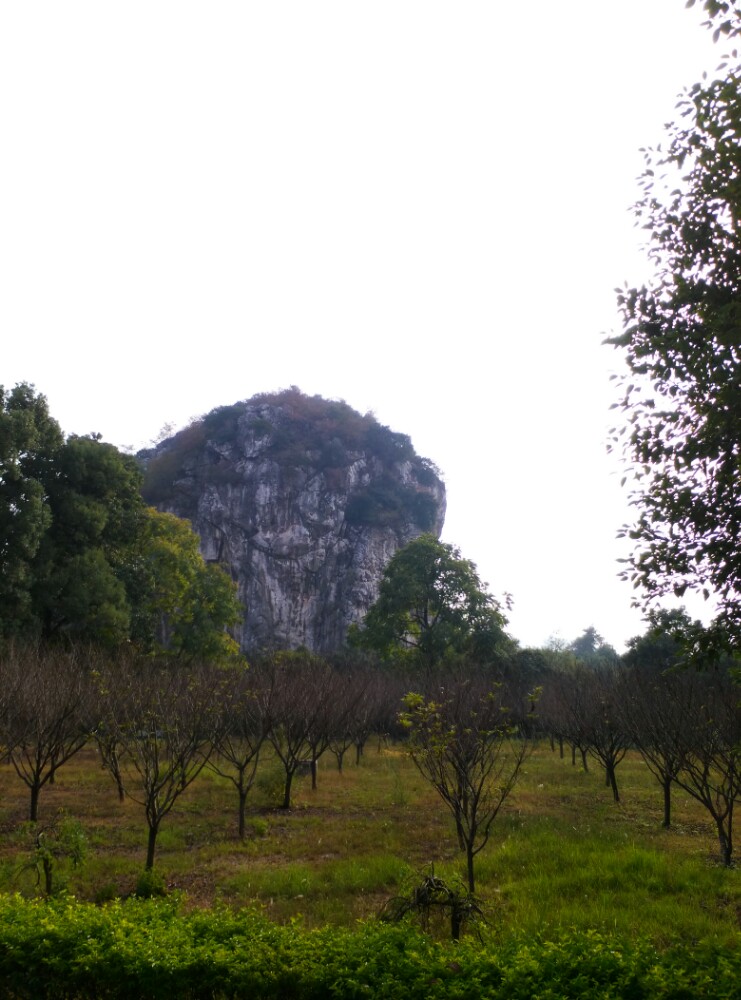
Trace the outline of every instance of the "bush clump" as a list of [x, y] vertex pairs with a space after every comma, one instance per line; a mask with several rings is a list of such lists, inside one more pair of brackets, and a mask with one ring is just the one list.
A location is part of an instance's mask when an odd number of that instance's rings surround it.
[[106, 1000], [128, 997], [153, 998], [175, 995], [183, 1000], [260, 997], [264, 1000], [308, 1000], [373, 997], [377, 1000], [498, 1000], [536, 997], [569, 1000], [684, 1000], [691, 997], [725, 1000], [738, 996], [741, 950], [714, 946], [677, 945], [661, 953], [646, 942], [629, 942], [592, 932], [567, 934], [554, 941], [530, 938], [500, 947], [467, 939], [456, 943], [438, 944], [409, 926], [366, 923], [353, 930], [302, 930], [301, 925], [277, 926], [258, 914], [220, 909], [183, 913], [174, 900], [131, 900], [98, 907], [69, 899], [26, 900], [18, 896], [1, 896], [0, 901], [0, 978], [4, 997], [21, 1000], [67, 997]]

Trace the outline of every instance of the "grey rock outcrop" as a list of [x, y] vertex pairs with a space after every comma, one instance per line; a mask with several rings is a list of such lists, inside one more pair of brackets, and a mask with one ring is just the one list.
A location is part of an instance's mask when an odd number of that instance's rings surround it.
[[350, 624], [360, 622], [377, 596], [382, 573], [396, 550], [425, 531], [440, 535], [445, 511], [445, 488], [433, 463], [416, 455], [409, 438], [380, 425], [371, 414], [363, 416], [344, 403], [306, 396], [294, 388], [283, 393], [263, 395], [217, 410], [140, 456], [145, 466], [145, 498], [159, 508], [189, 519], [200, 538], [204, 558], [225, 565], [235, 580], [246, 611], [239, 638], [243, 649], [306, 647], [315, 652], [329, 652], [344, 644]]

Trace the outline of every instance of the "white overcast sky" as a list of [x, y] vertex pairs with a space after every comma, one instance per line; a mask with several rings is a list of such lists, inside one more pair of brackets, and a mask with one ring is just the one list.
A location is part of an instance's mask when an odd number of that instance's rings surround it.
[[482, 2], [422, 0], [259, 0], [80, 2], [1, 3], [0, 9], [0, 384], [33, 381], [68, 434], [95, 431], [118, 446], [142, 447], [169, 421], [179, 426], [212, 408], [292, 384], [374, 413], [441, 467], [449, 490], [445, 538], [474, 560], [494, 593], [512, 592], [511, 632], [524, 644], [540, 645], [554, 634], [570, 641], [591, 623], [617, 648], [643, 628], [628, 585], [618, 581], [616, 529], [628, 516], [619, 470], [604, 450], [613, 392], [608, 376], [618, 359], [600, 340], [618, 327], [614, 288], [647, 273], [629, 208], [636, 198], [642, 146], [658, 143], [681, 90], [715, 68], [722, 54], [684, 0]]

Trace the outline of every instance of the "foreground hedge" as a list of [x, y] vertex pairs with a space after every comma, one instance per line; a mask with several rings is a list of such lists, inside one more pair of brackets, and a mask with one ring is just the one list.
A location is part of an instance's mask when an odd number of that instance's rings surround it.
[[10, 1000], [80, 998], [232, 998], [259, 998], [263, 1000], [325, 1000], [329, 998], [395, 998], [415, 1000], [503, 998], [611, 1000], [737, 998], [741, 995], [741, 949], [676, 947], [660, 954], [648, 944], [627, 944], [593, 933], [568, 935], [556, 941], [528, 941], [493, 948], [470, 941], [440, 945], [407, 928], [365, 923], [345, 932], [334, 929], [307, 931], [296, 925], [280, 928], [257, 914], [220, 909], [181, 915], [174, 902], [133, 900], [101, 908], [67, 899], [45, 902], [0, 895], [0, 996]]

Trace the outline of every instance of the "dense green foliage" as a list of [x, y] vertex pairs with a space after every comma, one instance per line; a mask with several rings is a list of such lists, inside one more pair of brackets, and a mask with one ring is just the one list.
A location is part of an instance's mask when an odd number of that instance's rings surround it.
[[188, 522], [169, 514], [147, 508], [131, 552], [132, 556], [121, 570], [129, 593], [140, 595], [132, 607], [132, 638], [141, 649], [165, 648], [172, 653], [193, 658], [217, 659], [237, 652], [237, 645], [225, 629], [236, 624], [242, 616], [233, 583], [220, 566], [205, 563], [199, 552], [199, 541]]
[[238, 619], [239, 609], [233, 585], [218, 567], [206, 566], [198, 551], [198, 541], [188, 524], [146, 507], [141, 494], [141, 474], [135, 459], [95, 437], [65, 436], [49, 413], [45, 398], [23, 383], [8, 392], [0, 387], [0, 548], [3, 570], [0, 580], [0, 636], [28, 640], [91, 642], [111, 647], [132, 640], [145, 649], [165, 649], [177, 653], [202, 656], [236, 651], [236, 647], [223, 630]]
[[[408, 520], [425, 532], [434, 528], [437, 502], [426, 490], [438, 481], [439, 472], [432, 462], [417, 455], [409, 437], [380, 424], [370, 412], [362, 415], [343, 402], [304, 394], [294, 387], [281, 392], [261, 394], [236, 404], [219, 407], [183, 429], [147, 458], [144, 494], [154, 504], [177, 504], [178, 509], [193, 501], [186, 478], [206, 474], [213, 482], [239, 480], [240, 474], [220, 447], [234, 445], [240, 432], [252, 435], [261, 456], [278, 464], [287, 476], [318, 470], [323, 473], [329, 486], [345, 477], [337, 475], [364, 454], [371, 457], [379, 467], [370, 484], [356, 484], [346, 503], [347, 524], [399, 528]], [[399, 474], [399, 464], [408, 463], [412, 479], [405, 483]]]
[[570, 933], [552, 941], [530, 938], [499, 947], [484, 947], [469, 940], [450, 945], [437, 944], [408, 928], [367, 923], [354, 930], [303, 931], [299, 925], [280, 927], [253, 913], [219, 910], [181, 914], [172, 902], [134, 900], [98, 908], [66, 899], [45, 903], [0, 897], [0, 977], [4, 996], [16, 1000], [68, 997], [102, 1000], [135, 996], [147, 1000], [167, 995], [182, 998], [260, 998], [264, 1000], [358, 1000], [365, 998], [488, 1000], [542, 997], [563, 1000], [684, 1000], [701, 996], [709, 1000], [737, 997], [741, 966], [741, 951], [717, 947], [677, 946], [661, 954], [648, 944], [638, 944], [593, 933]]
[[[741, 520], [741, 240], [741, 66], [736, 52], [726, 58], [721, 77], [692, 86], [680, 100], [678, 121], [668, 125], [665, 144], [647, 151], [642, 196], [636, 207], [638, 222], [649, 234], [649, 256], [655, 272], [648, 286], [624, 289], [618, 294], [624, 331], [610, 340], [622, 352], [627, 368], [619, 404], [627, 419], [613, 434], [612, 446], [624, 448], [634, 489], [632, 500], [637, 509], [637, 521], [623, 530], [636, 544], [625, 575], [644, 591], [648, 603], [672, 592], [680, 597], [687, 590], [718, 596], [717, 636], [741, 639], [741, 548], [738, 543]], [[718, 34], [736, 34], [740, 22], [734, 4], [707, 2], [705, 6]]]
[[395, 553], [384, 571], [378, 598], [365, 617], [362, 628], [351, 630], [350, 640], [353, 645], [372, 650], [387, 659], [395, 659], [430, 670], [447, 659], [463, 655], [478, 663], [491, 662], [514, 651], [514, 644], [504, 631], [506, 620], [498, 601], [485, 590], [473, 563], [462, 557], [458, 549], [424, 533]]

